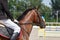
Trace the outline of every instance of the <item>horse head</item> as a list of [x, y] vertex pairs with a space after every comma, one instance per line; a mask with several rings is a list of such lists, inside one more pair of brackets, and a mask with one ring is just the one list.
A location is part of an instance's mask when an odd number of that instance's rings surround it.
[[[46, 27], [45, 21], [42, 19], [42, 17], [39, 12], [39, 14], [36, 8], [28, 9], [22, 15], [18, 17], [18, 19], [17, 20], [19, 21], [19, 24], [22, 29], [22, 32], [23, 34], [22, 34], [23, 38], [22, 38], [23, 40], [29, 40], [29, 35], [30, 35], [33, 25], [38, 25], [40, 28], [45, 28]], [[20, 39], [21, 39], [21, 38]]]
[[34, 23], [39, 26], [41, 27], [39, 28], [45, 28], [46, 27], [45, 20], [42, 18], [41, 13], [38, 13], [37, 9], [32, 10], [34, 11], [34, 15], [35, 15], [34, 19]]

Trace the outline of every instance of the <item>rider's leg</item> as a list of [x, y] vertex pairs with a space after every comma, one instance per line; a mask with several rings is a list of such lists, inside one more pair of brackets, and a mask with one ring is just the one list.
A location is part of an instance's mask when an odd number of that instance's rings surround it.
[[3, 20], [4, 24], [8, 27], [14, 30], [13, 34], [10, 40], [16, 40], [16, 39], [20, 33], [20, 29], [21, 31], [20, 27], [9, 19], [7, 20]]

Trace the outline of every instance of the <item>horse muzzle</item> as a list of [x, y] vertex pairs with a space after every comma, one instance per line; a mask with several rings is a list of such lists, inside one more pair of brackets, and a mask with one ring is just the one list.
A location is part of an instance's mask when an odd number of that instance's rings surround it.
[[44, 23], [40, 23], [40, 27], [41, 29], [46, 28], [46, 25]]

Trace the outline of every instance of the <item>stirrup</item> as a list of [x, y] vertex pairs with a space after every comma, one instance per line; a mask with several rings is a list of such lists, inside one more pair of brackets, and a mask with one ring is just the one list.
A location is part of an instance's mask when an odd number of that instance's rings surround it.
[[13, 34], [10, 40], [16, 40], [19, 34], [19, 32], [18, 34], [17, 32]]

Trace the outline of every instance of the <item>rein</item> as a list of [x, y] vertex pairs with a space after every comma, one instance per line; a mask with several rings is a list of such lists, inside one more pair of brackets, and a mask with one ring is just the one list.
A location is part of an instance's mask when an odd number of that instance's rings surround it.
[[[33, 23], [17, 23], [20, 25], [25, 25], [32, 24], [33, 26]], [[25, 29], [21, 27], [21, 29], [23, 29], [29, 36], [29, 34]]]
[[[26, 25], [30, 24], [33, 25], [34, 23], [18, 23], [18, 24], [22, 25]], [[36, 24], [41, 24], [37, 22], [38, 23], [35, 23]]]
[[19, 25], [21, 25], [32, 24], [33, 26], [33, 23], [26, 23], [14, 22], [15, 23]]

